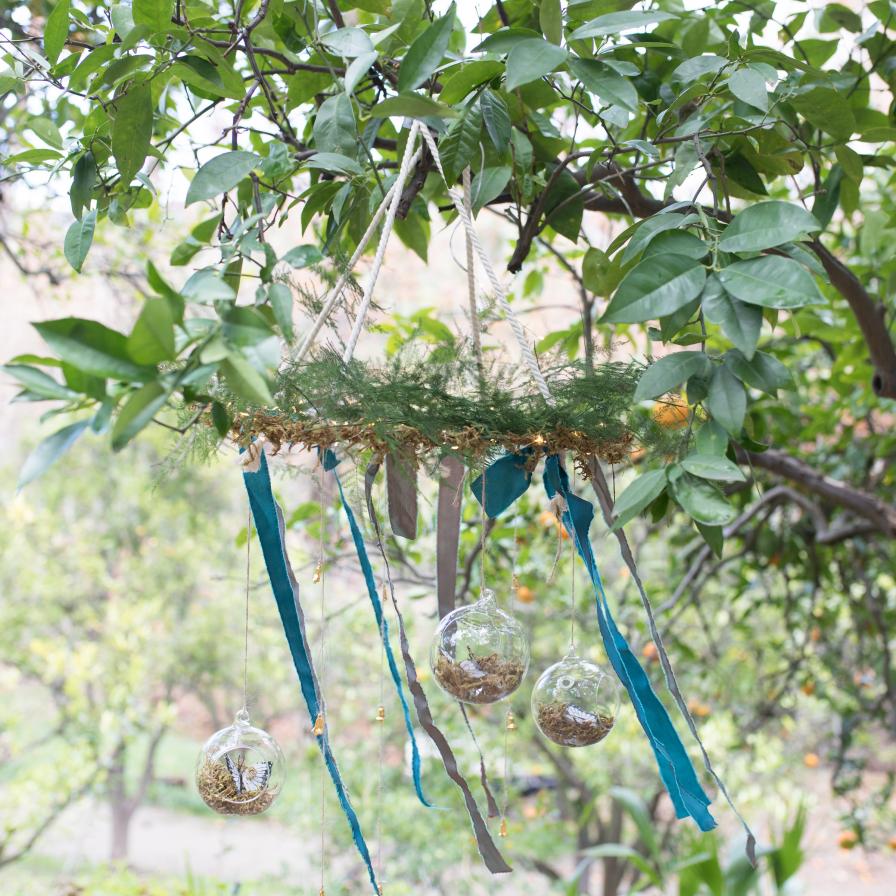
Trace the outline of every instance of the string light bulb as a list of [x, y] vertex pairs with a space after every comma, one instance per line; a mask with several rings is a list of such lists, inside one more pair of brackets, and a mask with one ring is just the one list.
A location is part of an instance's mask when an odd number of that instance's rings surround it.
[[318, 561], [315, 568], [313, 576], [313, 584], [319, 584], [322, 578], [323, 566], [322, 561]]
[[501, 824], [499, 830], [499, 837], [504, 838], [508, 837], [508, 832], [506, 818], [502, 817]]
[[375, 721], [380, 722], [385, 722], [385, 709], [383, 705], [380, 705], [377, 709]]
[[312, 732], [314, 736], [319, 737], [324, 734], [325, 726], [325, 722], [323, 713], [319, 712], [313, 726]]

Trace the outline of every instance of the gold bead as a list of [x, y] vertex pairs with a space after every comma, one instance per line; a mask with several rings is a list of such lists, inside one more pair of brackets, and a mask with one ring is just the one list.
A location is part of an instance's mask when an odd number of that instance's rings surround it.
[[375, 720], [378, 722], [385, 722], [385, 710], [384, 706], [380, 705], [377, 710]]
[[316, 584], [320, 583], [322, 579], [323, 567], [322, 561], [318, 561], [314, 571], [313, 578], [313, 583]]
[[499, 830], [499, 837], [504, 838], [508, 837], [507, 824], [506, 819], [502, 818], [501, 824]]
[[513, 713], [510, 710], [507, 714], [506, 723], [506, 730], [511, 731], [517, 730]]
[[314, 736], [319, 737], [323, 735], [325, 730], [325, 722], [323, 713], [319, 713], [314, 723], [312, 731]]
[[319, 891], [319, 896], [326, 896], [325, 891], [323, 887], [321, 887]]

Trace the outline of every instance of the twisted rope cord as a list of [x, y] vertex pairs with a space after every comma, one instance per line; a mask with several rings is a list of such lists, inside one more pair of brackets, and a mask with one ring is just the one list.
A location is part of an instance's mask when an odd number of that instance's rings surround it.
[[[327, 295], [324, 305], [301, 344], [296, 354], [296, 362], [301, 361], [314, 342], [319, 332], [344, 294], [344, 288], [353, 270], [371, 239], [396, 192], [397, 179], [387, 191], [360, 240], [355, 250], [333, 288]], [[416, 164], [422, 153], [422, 146], [410, 160], [409, 167]]]
[[343, 361], [347, 364], [351, 359], [362, 330], [371, 301], [376, 282], [383, 262], [386, 247], [393, 228], [398, 207], [411, 164], [416, 136], [421, 124], [415, 120], [410, 130], [400, 168], [397, 175], [376, 253], [353, 328], [343, 356]]
[[[476, 298], [475, 262], [473, 244], [468, 231], [465, 227], [466, 264], [468, 288], [468, 298], [472, 337], [480, 381], [484, 375], [484, 370], [480, 322]], [[471, 195], [471, 173], [468, 165], [463, 171], [463, 201], [465, 210], [468, 217], [472, 216]]]
[[509, 303], [505, 292], [483, 247], [473, 224], [472, 217], [465, 207], [463, 199], [450, 185], [443, 169], [441, 158], [434, 140], [428, 129], [424, 127], [421, 132], [436, 165], [446, 184], [448, 194], [456, 209], [467, 232], [468, 237], [480, 261], [500, 306], [514, 334], [523, 359], [536, 385], [544, 399], [551, 407], [556, 403], [526, 337], [523, 327]]

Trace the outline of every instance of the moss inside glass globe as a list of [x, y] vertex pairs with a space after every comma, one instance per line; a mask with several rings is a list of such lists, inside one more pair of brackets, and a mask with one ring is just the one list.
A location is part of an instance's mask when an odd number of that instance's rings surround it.
[[620, 704], [620, 688], [614, 675], [570, 652], [567, 656], [547, 669], [538, 679], [532, 693], [531, 702], [533, 717], [540, 732], [551, 741], [561, 746], [578, 747], [599, 743], [610, 733], [618, 715]]
[[209, 738], [200, 751], [196, 767], [196, 785], [201, 798], [212, 809], [222, 815], [253, 815], [262, 813], [270, 807], [280, 792], [285, 775], [285, 762], [281, 750], [272, 736], [263, 730], [252, 726], [247, 712], [244, 708], [236, 716], [234, 724], [218, 731]]
[[520, 686], [529, 665], [529, 643], [525, 629], [515, 618], [498, 608], [493, 592], [486, 589], [480, 599], [473, 604], [454, 610], [442, 619], [435, 633], [430, 652], [430, 662], [434, 677], [441, 689], [455, 699], [472, 704], [491, 704], [506, 698]]

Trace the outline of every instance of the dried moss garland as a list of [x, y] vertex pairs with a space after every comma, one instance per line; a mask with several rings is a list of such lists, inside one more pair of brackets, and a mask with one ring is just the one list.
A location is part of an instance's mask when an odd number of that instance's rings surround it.
[[232, 435], [243, 445], [262, 435], [277, 449], [284, 445], [307, 447], [340, 445], [349, 452], [367, 450], [379, 455], [397, 450], [407, 457], [452, 453], [475, 462], [496, 451], [533, 450], [534, 455], [567, 451], [581, 457], [597, 456], [612, 464], [624, 461], [636, 439], [643, 443], [651, 435], [630, 410], [640, 367], [609, 362], [588, 370], [573, 364], [545, 371], [556, 403], [548, 406], [540, 394], [519, 383], [516, 369], [493, 367], [482, 382], [475, 379], [476, 365], [461, 358], [447, 363], [397, 357], [382, 367], [355, 361], [345, 364], [338, 357], [327, 352], [312, 361], [286, 365], [278, 376], [274, 408], [252, 407], [232, 396], [224, 396], [233, 419]]
[[229, 771], [222, 762], [206, 759], [199, 768], [197, 774], [197, 789], [204, 802], [211, 808], [220, 814], [245, 816], [259, 814], [269, 808], [274, 799], [274, 794], [268, 790], [254, 791], [238, 791]]

